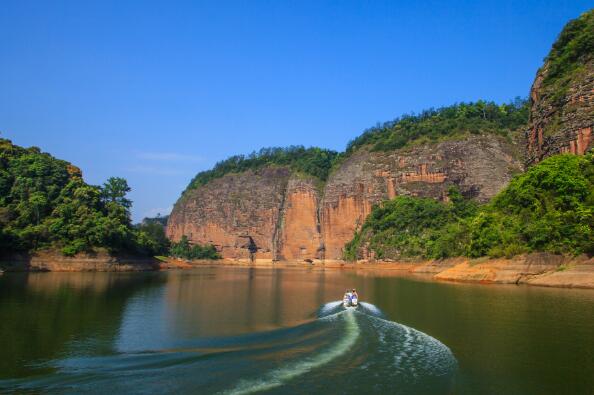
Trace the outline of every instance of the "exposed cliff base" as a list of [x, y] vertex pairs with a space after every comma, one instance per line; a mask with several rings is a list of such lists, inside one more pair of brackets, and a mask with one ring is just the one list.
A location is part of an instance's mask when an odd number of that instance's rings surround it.
[[[594, 288], [594, 258], [581, 257], [577, 258], [568, 258], [561, 256], [545, 254], [533, 254], [510, 259], [464, 260], [455, 261], [451, 267], [434, 274], [434, 278], [438, 280], [508, 284], [525, 284], [556, 287], [583, 288]], [[414, 271], [421, 271], [424, 269], [420, 268]]]
[[338, 260], [314, 261], [310, 263], [301, 261], [292, 261], [274, 262], [268, 259], [259, 259], [252, 263], [247, 260], [236, 260], [206, 261], [188, 262], [193, 266], [241, 266], [263, 268], [276, 267], [280, 268], [309, 266], [313, 268], [354, 270], [364, 272], [382, 273], [388, 276], [397, 275], [417, 275], [425, 279], [443, 281], [477, 283], [484, 284], [523, 284], [552, 287], [594, 289], [594, 258], [589, 258], [585, 256], [575, 257], [568, 257], [543, 253], [518, 256], [510, 259], [478, 259], [456, 258], [437, 261], [399, 262], [367, 262], [349, 263]]
[[54, 251], [45, 251], [32, 254], [16, 254], [0, 257], [0, 269], [7, 271], [47, 271], [70, 272], [95, 271], [113, 272], [134, 271], [145, 271], [158, 270], [160, 266], [158, 261], [151, 257], [144, 257], [125, 255], [112, 255], [102, 251], [95, 253], [80, 253], [72, 257], [68, 257]]

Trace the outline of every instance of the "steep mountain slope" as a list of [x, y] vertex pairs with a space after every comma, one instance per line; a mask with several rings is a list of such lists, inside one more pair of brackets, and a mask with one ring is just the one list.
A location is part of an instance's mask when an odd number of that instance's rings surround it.
[[594, 9], [569, 22], [562, 31], [538, 73], [531, 89], [530, 129], [527, 133], [527, 164], [531, 165], [549, 156], [560, 153], [584, 154], [592, 148], [594, 141], [592, 134], [594, 125]]
[[[363, 222], [374, 204], [397, 195], [421, 196], [446, 199], [448, 186], [455, 185], [468, 197], [486, 201], [504, 187], [514, 174], [522, 170], [521, 154], [513, 140], [516, 135], [508, 126], [517, 126], [527, 121], [525, 106], [521, 102], [509, 107], [481, 102], [469, 105], [462, 104], [407, 117], [384, 125], [379, 129], [366, 132], [365, 139], [353, 142], [346, 153], [332, 160], [332, 170], [325, 181], [290, 165], [278, 165], [273, 161], [249, 169], [240, 161], [239, 172], [227, 171], [195, 187], [188, 188], [175, 206], [167, 226], [168, 236], [177, 242], [184, 234], [193, 242], [214, 244], [225, 258], [249, 258], [251, 249], [259, 259], [341, 259], [344, 245]], [[399, 148], [378, 147], [378, 141], [390, 141], [395, 133], [407, 136]], [[434, 130], [439, 130], [439, 136], [426, 136]], [[260, 164], [256, 154], [249, 159]], [[314, 174], [327, 174], [324, 170]]]
[[341, 257], [344, 245], [352, 238], [354, 231], [361, 226], [374, 205], [386, 199], [401, 195], [409, 196], [430, 197], [440, 200], [447, 199], [447, 191], [450, 186], [456, 185], [466, 197], [473, 198], [481, 202], [486, 202], [504, 187], [515, 173], [522, 171], [521, 156], [515, 145], [500, 136], [486, 134], [473, 136], [457, 140], [444, 141], [436, 144], [425, 144], [402, 149], [384, 152], [370, 152], [365, 149], [360, 149], [343, 162], [341, 166], [332, 174], [327, 183], [322, 204], [322, 232], [327, 259], [337, 259]]

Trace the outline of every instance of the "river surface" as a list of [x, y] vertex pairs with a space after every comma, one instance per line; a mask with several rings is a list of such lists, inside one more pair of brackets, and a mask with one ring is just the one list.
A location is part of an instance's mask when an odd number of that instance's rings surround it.
[[[289, 268], [204, 267], [185, 271], [129, 273], [7, 273], [0, 277], [0, 393], [53, 394], [210, 394], [288, 393], [313, 394], [343, 393], [370, 394], [590, 394], [594, 393], [594, 291], [587, 290], [550, 289], [526, 286], [493, 286], [431, 282], [386, 271]], [[339, 300], [347, 287], [357, 287], [362, 304], [356, 308], [343, 308]]]

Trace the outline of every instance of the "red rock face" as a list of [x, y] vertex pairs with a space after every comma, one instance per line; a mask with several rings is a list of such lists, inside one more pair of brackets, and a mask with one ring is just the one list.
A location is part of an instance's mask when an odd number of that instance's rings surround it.
[[374, 204], [399, 195], [430, 197], [442, 200], [447, 199], [447, 190], [452, 185], [457, 185], [463, 194], [483, 202], [487, 201], [504, 187], [511, 178], [512, 174], [522, 170], [520, 155], [514, 145], [494, 136], [474, 136], [462, 141], [449, 141], [429, 146], [420, 146], [387, 153], [379, 153], [360, 150], [347, 159], [337, 171], [332, 174], [325, 187], [322, 205], [322, 234], [326, 259], [340, 259], [345, 244], [352, 239], [354, 232], [361, 227]]
[[301, 260], [309, 258], [321, 258], [321, 251], [322, 243], [319, 220], [319, 193], [315, 188], [312, 180], [293, 178], [289, 180], [287, 188], [287, 195], [284, 203], [282, 221], [279, 231], [277, 251], [278, 251], [278, 259], [285, 260]]
[[522, 166], [515, 146], [496, 136], [473, 136], [461, 141], [450, 141], [384, 153], [371, 153], [361, 149], [352, 155], [332, 174], [320, 193], [319, 183], [310, 178], [292, 175], [288, 169], [274, 168], [225, 176], [195, 190], [188, 191], [176, 204], [168, 222], [167, 233], [171, 239], [178, 240], [185, 234], [193, 242], [214, 244], [226, 259], [247, 259], [249, 255], [247, 246], [250, 237], [257, 247], [256, 258], [287, 260], [320, 259], [341, 259], [344, 244], [352, 239], [355, 230], [361, 226], [375, 204], [398, 195], [422, 196], [445, 200], [449, 185], [457, 185], [463, 193], [480, 201], [487, 201], [508, 183], [513, 173], [521, 171]]
[[168, 221], [167, 230], [168, 237], [177, 242], [184, 234], [194, 243], [215, 245], [224, 257], [235, 259], [249, 258], [247, 246], [251, 238], [258, 248], [256, 258], [274, 259], [276, 255], [274, 238], [276, 234], [290, 173], [286, 168], [268, 168], [256, 173], [250, 171], [240, 174], [232, 174], [215, 180], [197, 189], [189, 191], [177, 202]]
[[589, 61], [581, 65], [582, 70], [576, 77], [571, 80], [564, 96], [560, 98], [555, 98], [555, 88], [544, 84], [548, 70], [546, 65], [539, 71], [531, 89], [531, 96], [530, 128], [526, 135], [526, 163], [530, 165], [534, 164], [549, 156], [561, 153], [569, 153], [582, 155], [591, 150], [594, 143], [592, 136], [592, 130], [594, 126], [594, 61]]

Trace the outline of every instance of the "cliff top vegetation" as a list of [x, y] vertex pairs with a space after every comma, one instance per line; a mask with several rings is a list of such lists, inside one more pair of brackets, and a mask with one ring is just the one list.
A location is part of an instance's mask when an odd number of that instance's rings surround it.
[[302, 146], [291, 146], [286, 148], [275, 147], [269, 148], [263, 148], [246, 156], [244, 155], [236, 155], [217, 163], [212, 169], [198, 173], [191, 181], [186, 190], [195, 189], [227, 174], [234, 173], [240, 173], [249, 170], [256, 170], [268, 166], [284, 166], [289, 168], [294, 171], [310, 175], [324, 181], [326, 180], [334, 162], [339, 154], [335, 151], [314, 147], [306, 148]]
[[430, 109], [416, 115], [407, 115], [369, 129], [348, 144], [345, 153], [315, 147], [307, 148], [299, 146], [263, 148], [248, 155], [236, 155], [219, 162], [211, 169], [198, 173], [191, 181], [185, 191], [195, 189], [227, 174], [259, 169], [268, 166], [285, 166], [294, 171], [310, 175], [322, 181], [326, 181], [333, 167], [337, 165], [343, 157], [364, 146], [370, 146], [372, 151], [384, 151], [402, 148], [417, 142], [437, 141], [449, 137], [462, 137], [468, 134], [493, 133], [508, 137], [514, 131], [528, 123], [528, 101], [518, 98], [511, 103], [499, 105], [492, 102], [479, 101], [475, 103], [462, 103], [437, 109]]
[[549, 92], [553, 101], [558, 102], [563, 99], [571, 82], [580, 76], [585, 70], [584, 65], [594, 59], [594, 10], [590, 10], [579, 17], [567, 23], [559, 35], [545, 61], [544, 67], [546, 71], [542, 85], [542, 89]]
[[460, 137], [470, 134], [490, 133], [508, 136], [514, 131], [527, 124], [529, 111], [528, 101], [518, 98], [511, 103], [499, 105], [493, 102], [479, 101], [472, 103], [461, 103], [436, 109], [429, 109], [418, 114], [404, 115], [391, 121], [380, 124], [367, 130], [348, 144], [346, 150], [347, 155], [364, 146], [369, 146], [372, 151], [385, 151], [403, 148], [416, 142], [422, 142], [439, 141], [448, 137]]

